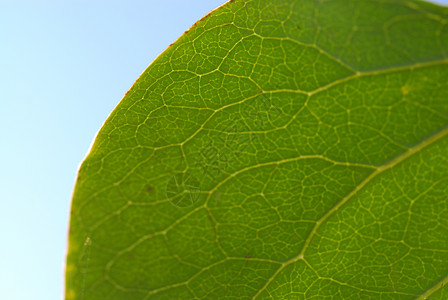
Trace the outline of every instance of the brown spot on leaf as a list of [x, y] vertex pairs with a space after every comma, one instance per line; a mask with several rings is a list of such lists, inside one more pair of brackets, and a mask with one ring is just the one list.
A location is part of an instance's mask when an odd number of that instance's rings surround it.
[[148, 193], [150, 193], [154, 191], [154, 189], [150, 186], [148, 186], [146, 190], [147, 190]]

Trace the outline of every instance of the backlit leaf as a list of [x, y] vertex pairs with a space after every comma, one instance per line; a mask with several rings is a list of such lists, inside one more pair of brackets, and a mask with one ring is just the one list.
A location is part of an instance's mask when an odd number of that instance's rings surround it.
[[448, 9], [420, 1], [364, 0], [236, 0], [229, 2], [202, 19], [158, 57], [139, 78], [105, 123], [80, 169], [73, 197], [67, 264], [66, 299], [383, 299], [448, 298], [448, 258]]

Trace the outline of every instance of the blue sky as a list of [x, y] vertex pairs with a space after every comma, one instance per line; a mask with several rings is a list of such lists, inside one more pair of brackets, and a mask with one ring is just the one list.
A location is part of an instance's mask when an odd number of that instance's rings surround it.
[[225, 2], [224, 0], [149, 0], [145, 1], [85, 0], [28, 0], [0, 0], [0, 167], [0, 299], [26, 299], [38, 300], [61, 299], [63, 290], [63, 269], [65, 256], [68, 216], [71, 194], [78, 166], [85, 155], [95, 134], [111, 111], [134, 81], [153, 59], [197, 20], [214, 8]]
[[0, 181], [0, 300], [16, 299], [39, 300], [61, 299], [63, 290], [63, 268], [65, 256], [68, 216], [71, 194], [78, 166], [85, 155], [95, 134], [119, 100], [152, 60], [197, 20], [214, 8], [222, 4], [225, 0], [196, 0], [182, 1], [176, 0], [150, 1], [78, 0], [42, 1], [0, 0], [0, 160], [1, 164]]

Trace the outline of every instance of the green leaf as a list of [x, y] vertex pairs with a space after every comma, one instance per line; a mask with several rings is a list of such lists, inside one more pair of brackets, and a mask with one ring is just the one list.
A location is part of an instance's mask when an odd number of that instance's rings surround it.
[[356, 0], [319, 1], [314, 0], [238, 0], [229, 2], [202, 19], [156, 59], [141, 76], [109, 117], [80, 169], [73, 197], [67, 264], [66, 299], [384, 299], [447, 298], [448, 261], [448, 8], [418, 1]]

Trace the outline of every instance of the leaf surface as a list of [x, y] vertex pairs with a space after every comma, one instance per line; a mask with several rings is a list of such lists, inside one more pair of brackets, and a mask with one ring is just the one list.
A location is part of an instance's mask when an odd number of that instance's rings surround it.
[[431, 297], [444, 300], [447, 296], [448, 265], [448, 9], [419, 1], [342, 0], [330, 1], [294, 0], [235, 0], [227, 3], [199, 21], [158, 57], [140, 77], [108, 118], [80, 169], [73, 197], [67, 264], [66, 299], [410, 299]]

